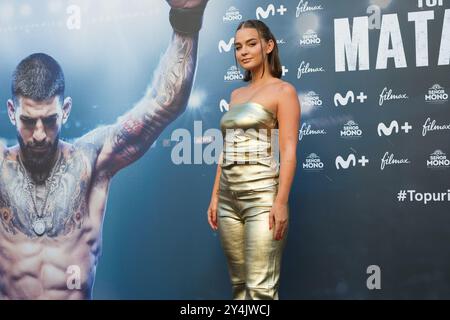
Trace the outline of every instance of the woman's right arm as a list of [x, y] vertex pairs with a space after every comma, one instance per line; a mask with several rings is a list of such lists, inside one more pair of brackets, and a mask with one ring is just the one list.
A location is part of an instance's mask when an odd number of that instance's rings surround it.
[[214, 183], [211, 198], [210, 204], [208, 210], [208, 222], [211, 227], [214, 231], [218, 229], [217, 218], [217, 208], [219, 197], [219, 184], [221, 173], [221, 165], [223, 158], [223, 153], [221, 153], [217, 167], [217, 169]]
[[[219, 158], [219, 162], [217, 168], [216, 175], [213, 188], [211, 197], [211, 201], [208, 210], [208, 221], [210, 225], [213, 230], [218, 230], [217, 217], [217, 207], [219, 196], [219, 184], [221, 173], [221, 166], [223, 159], [223, 151]], [[230, 106], [232, 103], [235, 99], [237, 94], [240, 88], [236, 88], [238, 89], [233, 90], [230, 97]]]

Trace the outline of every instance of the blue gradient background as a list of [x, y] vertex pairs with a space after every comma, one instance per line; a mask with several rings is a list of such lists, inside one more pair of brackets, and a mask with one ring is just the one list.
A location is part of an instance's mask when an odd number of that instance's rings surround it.
[[[283, 16], [270, 17], [266, 21], [277, 37], [285, 39], [288, 44], [280, 46], [282, 61], [290, 70], [285, 79], [294, 84], [299, 92], [318, 91], [324, 102], [323, 109], [303, 115], [302, 121], [316, 121], [329, 132], [325, 137], [307, 137], [300, 143], [297, 175], [292, 189], [290, 230], [282, 267], [280, 299], [307, 299], [450, 298], [450, 255], [448, 249], [450, 220], [448, 202], [426, 206], [398, 203], [394, 196], [399, 189], [443, 191], [449, 188], [449, 171], [429, 171], [425, 165], [426, 157], [438, 148], [450, 155], [447, 132], [421, 138], [420, 127], [428, 116], [449, 124], [450, 105], [432, 106], [423, 103], [423, 96], [434, 83], [439, 83], [450, 91], [449, 66], [436, 67], [443, 13], [443, 7], [435, 9], [435, 21], [429, 24], [430, 40], [430, 68], [415, 68], [414, 24], [407, 22], [407, 12], [418, 11], [415, 1], [395, 0], [381, 13], [399, 13], [409, 68], [405, 69], [374, 70], [379, 33], [371, 31], [371, 71], [334, 74], [334, 18], [363, 16], [371, 0], [310, 1], [311, 6], [320, 2], [326, 9], [318, 14], [318, 20], [296, 19], [294, 11], [299, 1], [211, 1], [208, 5], [200, 38], [197, 74], [192, 95], [200, 99], [200, 108], [191, 107], [165, 130], [153, 148], [139, 161], [119, 173], [112, 182], [103, 232], [103, 253], [98, 266], [94, 295], [95, 299], [227, 299], [232, 296], [225, 259], [217, 236], [208, 226], [206, 214], [216, 167], [205, 165], [174, 165], [171, 161], [172, 142], [165, 146], [164, 142], [175, 128], [186, 128], [193, 132], [193, 121], [202, 121], [203, 129], [217, 128], [222, 115], [218, 106], [220, 99], [229, 99], [229, 93], [241, 83], [224, 83], [223, 75], [234, 62], [232, 53], [220, 54], [217, 47], [220, 40], [227, 40], [233, 36], [237, 23], [222, 23], [222, 17], [231, 5], [235, 5], [246, 19], [255, 17], [255, 7], [282, 3], [290, 10]], [[168, 21], [169, 6], [163, 1], [154, 0], [42, 1], [10, 1], [0, 0], [0, 102], [9, 99], [10, 74], [21, 59], [34, 52], [45, 52], [57, 59], [65, 70], [67, 94], [73, 98], [74, 105], [70, 119], [62, 134], [65, 139], [73, 139], [102, 124], [112, 123], [137, 102], [144, 93], [161, 56], [169, 42], [172, 31]], [[376, 124], [393, 119], [414, 122], [416, 130], [410, 136], [382, 139], [376, 136]], [[337, 171], [333, 168], [336, 155], [355, 151], [364, 154], [373, 161], [368, 170]], [[349, 89], [366, 92], [372, 99], [363, 107], [343, 110], [332, 106], [334, 92], [345, 92]], [[377, 104], [378, 94], [385, 85], [407, 93], [411, 96], [407, 103], [391, 104], [380, 109]], [[386, 150], [407, 155], [413, 164], [407, 167], [398, 166], [379, 171], [379, 159]], [[339, 130], [348, 119], [355, 119], [364, 130], [364, 139], [349, 142], [338, 137]], [[366, 267], [372, 264], [380, 265], [383, 273], [381, 291], [369, 291], [366, 286]], [[320, 35], [322, 43], [319, 49], [300, 49], [297, 44], [301, 34], [312, 26]], [[73, 31], [66, 30], [67, 4], [79, 4], [82, 9], [82, 29]], [[304, 158], [312, 152], [319, 154], [326, 167], [320, 174], [306, 173], [300, 168]], [[296, 70], [301, 60], [324, 66], [328, 73], [296, 78]], [[5, 105], [0, 112], [0, 136], [12, 143], [15, 138], [14, 128], [8, 123]], [[43, 22], [56, 22], [55, 26], [32, 26]], [[22, 5], [30, 5], [29, 15]]]

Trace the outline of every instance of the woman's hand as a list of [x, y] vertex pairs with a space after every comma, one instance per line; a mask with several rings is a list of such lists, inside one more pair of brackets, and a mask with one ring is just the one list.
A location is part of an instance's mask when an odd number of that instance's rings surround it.
[[270, 212], [269, 219], [269, 230], [274, 229], [273, 234], [273, 238], [278, 241], [283, 239], [287, 229], [289, 216], [288, 209], [288, 204], [282, 204], [274, 202]]
[[218, 195], [214, 195], [211, 200], [208, 210], [207, 215], [208, 213], [208, 222], [211, 227], [213, 230], [217, 230], [218, 229], [217, 218], [217, 209], [218, 199]]

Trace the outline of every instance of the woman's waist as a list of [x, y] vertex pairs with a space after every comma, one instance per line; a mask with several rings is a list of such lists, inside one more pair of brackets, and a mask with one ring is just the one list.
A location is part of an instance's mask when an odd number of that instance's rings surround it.
[[231, 167], [235, 165], [248, 165], [259, 166], [274, 167], [278, 165], [272, 153], [266, 152], [267, 153], [259, 152], [226, 152], [224, 151], [223, 155], [223, 159], [221, 165], [222, 168], [227, 167]]
[[219, 182], [219, 190], [226, 191], [232, 191], [236, 192], [241, 191], [252, 191], [266, 189], [270, 188], [277, 189], [279, 182], [277, 177], [271, 177], [256, 179], [249, 179], [237, 180], [229, 179], [222, 177]]
[[222, 167], [220, 181], [221, 189], [232, 189], [232, 187], [240, 189], [245, 188], [243, 189], [261, 188], [278, 184], [279, 174], [278, 166], [268, 166], [264, 164], [234, 164], [226, 167]]

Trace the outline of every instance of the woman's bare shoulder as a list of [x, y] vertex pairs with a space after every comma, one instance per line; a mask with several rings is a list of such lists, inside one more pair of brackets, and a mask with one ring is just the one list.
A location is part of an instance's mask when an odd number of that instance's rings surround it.
[[279, 90], [284, 93], [290, 93], [297, 92], [297, 90], [295, 86], [289, 82], [279, 79], [279, 81], [273, 84], [275, 85], [277, 90]]

